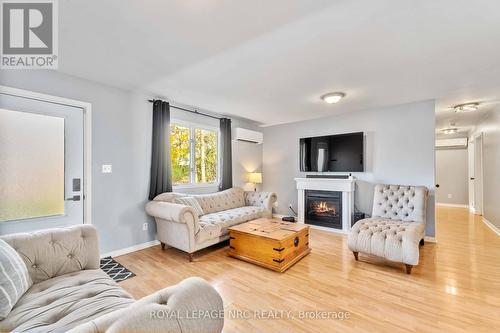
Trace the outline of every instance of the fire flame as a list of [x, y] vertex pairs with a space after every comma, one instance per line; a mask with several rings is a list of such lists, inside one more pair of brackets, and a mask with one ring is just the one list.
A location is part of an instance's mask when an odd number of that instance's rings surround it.
[[327, 203], [322, 201], [314, 207], [315, 211], [319, 213], [330, 213], [335, 214], [336, 212], [336, 211], [335, 207], [329, 207]]

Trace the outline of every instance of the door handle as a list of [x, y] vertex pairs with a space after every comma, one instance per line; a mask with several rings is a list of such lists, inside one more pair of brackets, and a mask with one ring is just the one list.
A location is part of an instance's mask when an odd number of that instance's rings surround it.
[[80, 199], [80, 195], [75, 195], [72, 197], [64, 199], [67, 201], [80, 201], [81, 197]]
[[435, 187], [438, 188], [441, 186], [438, 184], [436, 184]]
[[475, 180], [475, 178], [473, 177], [471, 177], [470, 180]]

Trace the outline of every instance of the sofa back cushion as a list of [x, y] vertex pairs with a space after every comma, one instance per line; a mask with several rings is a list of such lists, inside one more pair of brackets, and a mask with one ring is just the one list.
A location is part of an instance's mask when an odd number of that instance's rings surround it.
[[175, 199], [174, 202], [180, 204], [192, 207], [196, 212], [198, 216], [198, 217], [204, 215], [204, 212], [201, 206], [196, 198], [190, 196], [186, 196], [184, 197], [180, 197]]
[[194, 195], [200, 204], [205, 214], [208, 214], [226, 210], [245, 206], [244, 190], [240, 188], [232, 188], [224, 191], [209, 194], [199, 195]]
[[26, 266], [33, 283], [38, 283], [45, 280], [61, 275], [87, 269], [98, 269], [100, 259], [98, 242], [96, 229], [90, 225], [79, 225], [74, 227], [51, 229], [47, 229], [30, 233], [24, 233], [5, 235], [0, 238], [6, 242], [20, 255]]
[[177, 199], [186, 196], [186, 194], [179, 193], [175, 192], [165, 192], [156, 196], [153, 200], [154, 201], [158, 201], [174, 203], [176, 200]]
[[408, 222], [416, 222], [425, 223], [426, 219], [426, 212], [428, 191], [426, 187], [420, 186], [392, 185], [386, 185], [380, 184], [375, 186], [374, 195], [374, 200], [373, 204], [372, 217], [379, 217]]
[[0, 297], [2, 300], [0, 303], [0, 321], [7, 317], [14, 306], [24, 293], [31, 287], [32, 283], [25, 264], [16, 251], [8, 244], [4, 241], [0, 239]]

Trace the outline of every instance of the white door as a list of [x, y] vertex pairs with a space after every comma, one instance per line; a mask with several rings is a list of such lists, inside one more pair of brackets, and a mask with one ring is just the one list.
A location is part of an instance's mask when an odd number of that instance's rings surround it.
[[0, 93], [0, 234], [80, 224], [84, 223], [84, 126], [83, 109], [79, 108]]
[[482, 200], [483, 202], [483, 175], [482, 154], [483, 138], [482, 133], [474, 137], [474, 174], [473, 178], [474, 190], [474, 213], [478, 215], [482, 215], [483, 213]]
[[468, 181], [469, 188], [468, 186], [469, 192], [469, 206], [471, 210], [474, 210], [475, 202], [474, 194], [475, 190], [474, 185], [474, 165], [475, 161], [474, 156], [475, 152], [474, 147], [474, 141], [475, 140], [471, 139], [468, 144], [468, 169], [469, 183]]

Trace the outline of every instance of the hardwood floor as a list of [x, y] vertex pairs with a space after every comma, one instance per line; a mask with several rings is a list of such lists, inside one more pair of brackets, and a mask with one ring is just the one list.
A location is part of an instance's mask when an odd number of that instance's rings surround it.
[[[347, 247], [345, 236], [312, 229], [310, 235], [311, 253], [284, 273], [279, 273], [226, 256], [228, 247], [210, 248], [196, 256], [193, 262], [188, 261], [186, 254], [174, 249], [163, 250], [158, 246], [115, 258], [121, 263], [138, 275], [120, 284], [138, 299], [190, 276], [199, 276], [210, 282], [221, 293], [226, 308], [224, 332], [495, 332], [500, 328], [500, 239], [476, 216], [470, 215], [465, 208], [446, 208], [437, 209], [437, 243], [426, 242], [421, 249], [420, 265], [414, 267], [411, 275], [405, 274], [404, 265], [386, 262], [360, 253], [357, 263]], [[229, 310], [242, 310], [259, 311], [280, 310], [291, 311], [296, 319], [243, 319], [229, 318]], [[347, 311], [350, 315], [348, 319], [298, 319], [299, 311], [315, 311]]]

